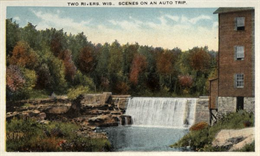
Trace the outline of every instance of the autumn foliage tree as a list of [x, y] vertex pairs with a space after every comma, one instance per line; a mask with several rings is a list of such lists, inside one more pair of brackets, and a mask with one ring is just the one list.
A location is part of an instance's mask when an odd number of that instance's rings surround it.
[[72, 59], [72, 55], [70, 50], [67, 49], [65, 50], [61, 53], [60, 52], [59, 57], [62, 61], [63, 59], [63, 61], [65, 68], [65, 76], [66, 80], [71, 81], [73, 81], [74, 77], [75, 77], [77, 68], [76, 67], [74, 64], [73, 60]]
[[131, 67], [130, 78], [130, 82], [134, 84], [137, 84], [138, 82], [140, 73], [144, 71], [146, 68], [147, 64], [146, 59], [143, 55], [137, 54], [136, 54], [133, 59], [132, 65]]
[[56, 31], [56, 29], [51, 30], [53, 31], [53, 35], [52, 33], [51, 38], [50, 46], [52, 53], [53, 51], [54, 56], [58, 57], [62, 51], [66, 49], [66, 40], [62, 29], [58, 31]]
[[91, 72], [95, 69], [96, 61], [94, 47], [91, 45], [87, 45], [89, 46], [85, 46], [81, 51], [79, 55], [78, 62], [79, 69], [83, 72], [87, 74]]
[[207, 72], [205, 71], [209, 70], [210, 62], [211, 57], [210, 56], [208, 52], [207, 52], [205, 48], [200, 48], [196, 47], [194, 48], [190, 51], [190, 55], [189, 59], [190, 65], [194, 70], [202, 72]]
[[9, 63], [15, 65], [17, 65], [21, 67], [25, 67], [30, 69], [34, 69], [37, 65], [38, 57], [34, 50], [30, 48], [29, 44], [23, 41], [19, 41], [16, 45], [13, 50], [12, 55], [9, 60]]
[[23, 28], [10, 19], [6, 19], [6, 59], [7, 57], [6, 82], [7, 94], [12, 100], [16, 96], [22, 99], [30, 98], [30, 94], [38, 91], [49, 96], [53, 91], [56, 94], [66, 94], [76, 91], [100, 92], [107, 91], [117, 94], [130, 94], [134, 96], [165, 96], [180, 95], [188, 92], [190, 96], [207, 95], [208, 93], [205, 86], [207, 80], [213, 75], [216, 68], [216, 58], [217, 56], [215, 51], [209, 51], [207, 47], [195, 47], [186, 51], [181, 51], [179, 48], [169, 49], [144, 45], [139, 45], [139, 43], [130, 44], [128, 43], [124, 44], [120, 43], [116, 40], [111, 43], [100, 44], [100, 43], [93, 44], [87, 40], [87, 36], [83, 32], [76, 35], [59, 30], [55, 28], [48, 28], [45, 30], [37, 30], [37, 26], [29, 23]]
[[181, 89], [185, 92], [183, 93], [188, 93], [190, 88], [191, 88], [193, 83], [193, 79], [192, 76], [188, 75], [182, 75], [178, 76], [179, 83], [181, 87]]
[[170, 51], [166, 51], [160, 54], [159, 55], [156, 62], [157, 68], [158, 73], [165, 75], [171, 74], [173, 71], [174, 70], [173, 65], [174, 56], [173, 53], [169, 52]]
[[6, 80], [7, 90], [11, 91], [12, 92], [18, 91], [18, 90], [22, 88], [25, 83], [25, 78], [23, 76], [21, 71], [19, 67], [15, 65], [11, 65], [7, 67], [6, 74]]

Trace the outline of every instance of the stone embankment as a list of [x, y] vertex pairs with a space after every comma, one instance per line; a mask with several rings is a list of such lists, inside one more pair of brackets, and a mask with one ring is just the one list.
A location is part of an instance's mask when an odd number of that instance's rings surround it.
[[215, 147], [219, 147], [227, 149], [228, 151], [232, 151], [241, 149], [242, 148], [247, 144], [251, 144], [254, 140], [255, 137], [254, 132], [255, 128], [253, 127], [251, 128], [247, 128], [236, 130], [221, 130], [216, 136], [212, 143], [212, 146]]
[[105, 92], [102, 94], [87, 94], [81, 95], [74, 100], [70, 100], [65, 97], [60, 97], [44, 99], [34, 100], [26, 100], [15, 102], [7, 102], [7, 112], [6, 117], [7, 121], [15, 117], [24, 119], [29, 118], [33, 118], [37, 119], [40, 123], [47, 123], [52, 120], [63, 121], [69, 121], [80, 124], [83, 130], [91, 128], [90, 129], [94, 130], [98, 127], [117, 126], [121, 124], [131, 123], [131, 117], [123, 115], [127, 106], [127, 102], [130, 95], [113, 95], [109, 92]]

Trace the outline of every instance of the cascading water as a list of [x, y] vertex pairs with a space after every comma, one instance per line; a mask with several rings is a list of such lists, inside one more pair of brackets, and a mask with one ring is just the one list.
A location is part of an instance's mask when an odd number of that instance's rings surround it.
[[129, 98], [128, 104], [125, 115], [129, 115], [132, 117], [133, 125], [136, 126], [141, 126], [162, 127], [166, 127], [185, 128], [189, 127], [193, 124], [195, 120], [195, 116], [196, 104], [197, 98], [149, 98], [139, 97]]

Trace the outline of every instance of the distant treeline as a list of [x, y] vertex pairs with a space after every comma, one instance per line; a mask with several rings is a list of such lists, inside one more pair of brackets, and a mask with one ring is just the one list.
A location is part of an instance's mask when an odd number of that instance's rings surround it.
[[43, 30], [37, 30], [33, 24], [29, 23], [22, 28], [15, 22], [10, 19], [6, 19], [6, 59], [7, 63], [6, 76], [7, 100], [14, 100], [30, 98], [40, 96], [49, 95], [53, 93], [58, 94], [74, 94], [84, 92], [101, 92], [108, 91], [114, 94], [130, 94], [134, 96], [195, 96], [208, 94], [208, 79], [215, 76], [216, 60], [217, 55], [215, 51], [209, 51], [207, 47], [195, 47], [187, 51], [183, 51], [177, 47], [173, 49], [164, 49], [160, 47], [154, 47], [136, 44], [119, 44], [116, 39], [112, 44], [107, 43], [103, 44], [94, 44], [87, 40], [87, 36], [82, 33], [76, 35], [68, 34], [62, 30], [57, 30], [54, 28]]

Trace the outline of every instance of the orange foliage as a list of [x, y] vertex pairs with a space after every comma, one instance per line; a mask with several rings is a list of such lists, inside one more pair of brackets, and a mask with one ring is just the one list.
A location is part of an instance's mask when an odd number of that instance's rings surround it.
[[35, 67], [38, 60], [37, 57], [36, 53], [34, 52], [26, 42], [20, 41], [16, 45], [13, 50], [12, 55], [9, 60], [10, 64], [17, 65], [21, 67], [26, 67], [30, 69], [34, 68]]
[[91, 46], [88, 46], [84, 47], [81, 51], [79, 55], [79, 61], [78, 59], [79, 65], [80, 70], [86, 73], [88, 73], [94, 70], [95, 64], [94, 48], [90, 47]]
[[205, 72], [205, 71], [209, 69], [210, 61], [210, 55], [202, 48], [195, 48], [191, 50], [190, 63], [191, 67], [196, 70], [199, 71]]
[[191, 127], [189, 127], [191, 128], [188, 130], [193, 131], [201, 130], [207, 127], [208, 127], [208, 123], [204, 122], [200, 122], [195, 124]]
[[173, 69], [173, 63], [174, 57], [173, 53], [165, 51], [166, 52], [161, 53], [158, 57], [156, 63], [157, 71], [162, 74], [169, 74], [173, 71], [174, 67]]
[[146, 69], [147, 64], [145, 56], [138, 54], [136, 54], [133, 59], [131, 67], [130, 78], [130, 82], [134, 83], [132, 84], [137, 84], [138, 82], [139, 74]]
[[35, 147], [32, 145], [33, 146], [29, 148], [33, 151], [56, 151], [60, 149], [61, 149], [61, 145], [66, 142], [65, 140], [55, 137], [47, 137], [49, 138], [40, 139], [42, 138], [37, 138], [36, 141]]
[[193, 80], [191, 76], [189, 75], [181, 75], [183, 76], [178, 76], [179, 82], [182, 87], [186, 88], [190, 88], [192, 86]]
[[118, 94], [127, 94], [129, 89], [129, 86], [124, 82], [119, 82], [116, 86], [115, 92]]

